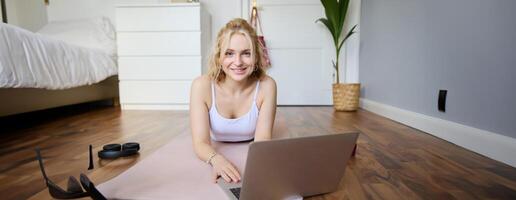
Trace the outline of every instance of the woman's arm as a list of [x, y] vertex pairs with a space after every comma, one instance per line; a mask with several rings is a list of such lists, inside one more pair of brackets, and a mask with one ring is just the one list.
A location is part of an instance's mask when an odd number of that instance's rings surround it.
[[205, 95], [204, 91], [206, 90], [204, 82], [203, 77], [199, 77], [193, 81], [191, 88], [190, 101], [190, 127], [192, 132], [192, 136], [194, 148], [196, 155], [202, 160], [207, 160], [210, 153], [214, 152], [214, 150], [211, 146], [209, 135], [209, 122], [208, 109], [205, 100]]
[[275, 81], [270, 77], [266, 77], [261, 83], [263, 98], [262, 104], [260, 108], [258, 120], [257, 125], [255, 132], [255, 141], [270, 140], [272, 137], [272, 132], [275, 118], [277, 102], [277, 89]]
[[193, 81], [191, 88], [190, 101], [190, 124], [192, 135], [193, 145], [195, 152], [199, 159], [206, 162], [213, 166], [213, 171], [212, 173], [214, 182], [220, 175], [228, 182], [234, 181], [237, 182], [241, 179], [239, 172], [234, 166], [221, 155], [219, 155], [211, 145], [209, 133], [210, 133], [208, 107], [205, 99], [210, 98], [205, 94], [210, 94], [210, 80], [206, 77], [199, 77]]

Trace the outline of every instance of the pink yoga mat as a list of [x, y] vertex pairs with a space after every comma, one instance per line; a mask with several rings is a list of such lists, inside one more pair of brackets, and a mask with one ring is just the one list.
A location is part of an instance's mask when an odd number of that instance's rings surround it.
[[[98, 186], [98, 188], [108, 199], [147, 199], [151, 200], [162, 199], [228, 199], [218, 185], [213, 183], [211, 177], [211, 166], [198, 159], [193, 150], [192, 144], [191, 135], [187, 134], [181, 134], [176, 137], [169, 143], [159, 149], [140, 162], [118, 176]], [[229, 143], [225, 144], [214, 142], [216, 150], [235, 164], [242, 174], [244, 167], [249, 143]]]
[[[108, 181], [97, 186], [101, 193], [110, 199], [146, 199], [150, 200], [167, 199], [228, 199], [217, 184], [213, 183], [211, 177], [211, 166], [198, 159], [194, 152], [190, 133], [183, 133], [173, 138], [173, 140], [118, 176]], [[213, 142], [215, 149], [235, 164], [239, 170], [243, 175], [249, 143], [225, 143]], [[275, 124], [274, 137], [285, 137], [286, 129], [283, 122], [277, 119]]]

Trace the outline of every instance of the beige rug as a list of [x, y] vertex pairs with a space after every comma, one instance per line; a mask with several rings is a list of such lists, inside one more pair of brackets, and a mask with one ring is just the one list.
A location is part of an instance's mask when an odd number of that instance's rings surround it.
[[[108, 181], [97, 186], [101, 193], [110, 199], [146, 199], [150, 200], [167, 199], [228, 199], [218, 185], [212, 182], [211, 175], [211, 167], [202, 161], [198, 159], [193, 150], [191, 137], [190, 133], [183, 133], [173, 138], [173, 140], [150, 155], [146, 158], [116, 177]], [[217, 152], [221, 153], [234, 163], [243, 175], [249, 143], [225, 143], [213, 142]], [[281, 119], [276, 120], [273, 136], [278, 137], [283, 137], [286, 132], [285, 122]]]

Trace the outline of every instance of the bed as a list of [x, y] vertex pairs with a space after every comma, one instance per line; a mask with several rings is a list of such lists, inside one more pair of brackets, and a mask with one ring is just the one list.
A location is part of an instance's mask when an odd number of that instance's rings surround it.
[[108, 18], [99, 17], [99, 18], [51, 22], [35, 33], [4, 23], [0, 24], [0, 116], [4, 116], [50, 108], [99, 100], [112, 99], [116, 105], [118, 99], [118, 80], [117, 76], [118, 70], [116, 62], [115, 32]]

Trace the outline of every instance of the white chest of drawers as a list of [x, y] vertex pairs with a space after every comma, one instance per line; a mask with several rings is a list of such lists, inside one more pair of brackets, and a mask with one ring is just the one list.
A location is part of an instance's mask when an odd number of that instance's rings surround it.
[[178, 3], [176, 4], [139, 4], [117, 5], [116, 10], [116, 23], [118, 56], [119, 74], [120, 102], [122, 109], [188, 109], [190, 86], [193, 79], [201, 74], [206, 58], [210, 35], [209, 17], [199, 3]]

